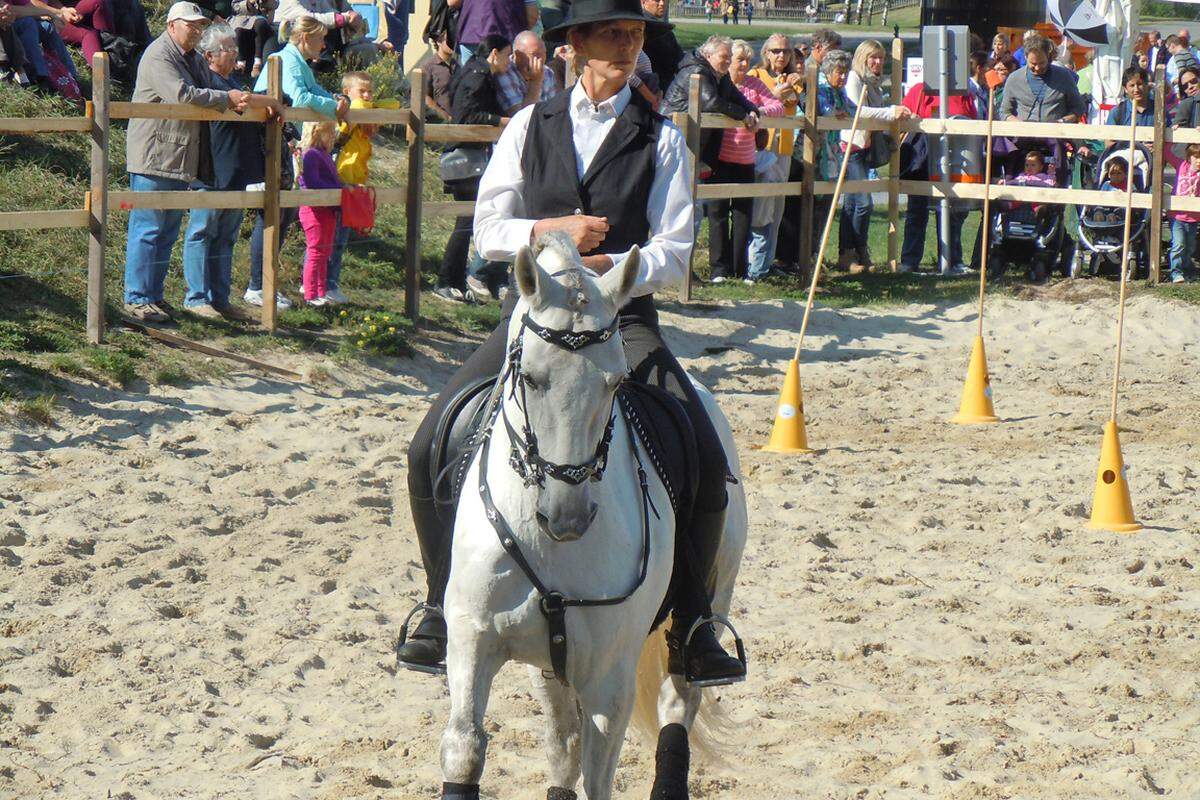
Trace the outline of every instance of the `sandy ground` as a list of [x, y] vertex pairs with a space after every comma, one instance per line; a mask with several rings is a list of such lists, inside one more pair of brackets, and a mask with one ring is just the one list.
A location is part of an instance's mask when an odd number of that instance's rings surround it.
[[[695, 798], [1200, 798], [1200, 524], [1196, 488], [1200, 457], [1200, 310], [1141, 298], [1130, 306], [1123, 399], [1124, 446], [1137, 513], [1151, 527], [1131, 537], [1085, 530], [1110, 381], [1111, 300], [1048, 297], [992, 303], [987, 337], [1001, 426], [960, 427], [944, 422], [956, 409], [974, 324], [970, 306], [815, 312], [804, 370], [812, 457], [761, 454], [799, 313], [794, 303], [669, 309], [669, 338], [695, 374], [715, 389], [737, 432], [749, 492], [751, 532], [734, 610], [753, 657], [751, 681], [724, 692], [722, 701], [739, 724], [728, 745], [728, 766], [696, 765]], [[436, 751], [448, 699], [440, 680], [393, 670], [392, 647], [398, 624], [424, 586], [402, 487], [405, 444], [434, 392], [471, 343], [439, 340], [388, 370], [333, 367], [333, 382], [309, 387], [235, 372], [219, 384], [142, 392], [80, 386], [58, 428], [0, 430], [0, 798], [428, 798], [439, 784]], [[544, 798], [540, 719], [521, 668], [508, 666], [496, 683], [487, 725], [493, 736], [483, 790], [489, 798]], [[618, 777], [619, 798], [646, 797], [653, 755], [636, 740], [626, 747]]]

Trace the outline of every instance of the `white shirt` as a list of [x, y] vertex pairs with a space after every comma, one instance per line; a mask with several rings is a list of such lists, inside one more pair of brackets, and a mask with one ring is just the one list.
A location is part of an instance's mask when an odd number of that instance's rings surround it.
[[[657, 145], [655, 170], [647, 211], [651, 239], [641, 247], [641, 265], [633, 296], [646, 295], [679, 282], [684, 276], [693, 242], [693, 201], [686, 143], [680, 131], [668, 121], [663, 122]], [[487, 260], [512, 261], [521, 246], [530, 245], [535, 220], [525, 217], [524, 184], [521, 160], [533, 106], [518, 111], [503, 131], [480, 182], [474, 217], [474, 237], [479, 254]], [[628, 85], [615, 96], [598, 104], [593, 103], [578, 81], [570, 94], [569, 108], [578, 180], [582, 178], [609, 132], [631, 99]], [[629, 252], [610, 254], [615, 268], [620, 268]]]

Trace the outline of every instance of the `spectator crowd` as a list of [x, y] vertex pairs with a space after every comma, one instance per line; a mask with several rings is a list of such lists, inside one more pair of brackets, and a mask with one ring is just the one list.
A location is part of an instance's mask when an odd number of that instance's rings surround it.
[[[79, 73], [67, 45], [79, 46], [86, 57], [105, 51], [131, 76], [134, 102], [186, 103], [217, 110], [280, 109], [266, 95], [265, 57], [280, 55], [286, 104], [314, 110], [328, 121], [285, 128], [284, 187], [334, 189], [367, 184], [375, 126], [347, 124], [349, 109], [379, 107], [369, 73], [353, 70], [404, 46], [408, 6], [394, 10], [404, 21], [369, 39], [366, 21], [342, 0], [187, 0], [171, 5], [163, 33], [152, 40], [139, 0], [0, 0], [0, 71], [38, 90], [81, 97]], [[818, 116], [892, 121], [941, 116], [938, 95], [917, 83], [894, 105], [885, 90], [887, 53], [880, 41], [866, 40], [849, 52], [836, 31], [825, 29], [799, 39], [771, 32], [759, 47], [718, 34], [686, 53], [667, 25], [644, 41], [629, 88], [662, 115], [687, 110], [690, 80], [699, 76], [701, 111], [728, 116], [736, 125], [701, 131], [701, 180], [716, 184], [803, 181], [806, 168], [793, 128], [762, 129], [763, 120], [803, 116], [808, 105], [805, 68], [818, 69], [815, 105]], [[1153, 125], [1155, 67], [1165, 67], [1168, 111], [1176, 127], [1196, 127], [1200, 117], [1200, 56], [1185, 33], [1145, 35], [1122, 79], [1123, 97], [1103, 98], [1087, 50], [1030, 30], [1020, 37], [972, 38], [970, 93], [951, 96], [947, 115], [964, 118], [1009, 120]], [[563, 18], [567, 5], [533, 0], [432, 0], [430, 24], [420, 33], [434, 47], [423, 88], [429, 120], [502, 127], [521, 109], [567, 92], [575, 79], [576, 61], [569, 45], [547, 44], [538, 32]], [[241, 313], [231, 301], [232, 254], [244, 211], [195, 208], [183, 227], [184, 211], [136, 209], [130, 214], [125, 274], [126, 313], [148, 322], [166, 322], [176, 311], [162, 291], [170, 255], [183, 229], [184, 307], [197, 315], [236, 317]], [[137, 118], [129, 126], [127, 162], [133, 190], [253, 190], [264, 185], [265, 125]], [[795, 280], [815, 253], [801, 253], [801, 198], [795, 195], [697, 202], [696, 229], [707, 218], [711, 282]], [[306, 245], [302, 292], [305, 303], [319, 306], [346, 302], [339, 283], [350, 230], [335, 207], [303, 207], [284, 211], [283, 235], [299, 221]], [[472, 216], [457, 218], [438, 273], [435, 295], [449, 302], [484, 302], [505, 294], [506, 266], [481, 258], [472, 241]], [[835, 180], [844, 156], [851, 182], [875, 178], [899, 145], [885, 131], [825, 131], [817, 138], [813, 179]], [[872, 194], [852, 191], [842, 195], [837, 213], [837, 267], [852, 272], [871, 270]], [[491, 148], [485, 142], [462, 142], [440, 155], [444, 188], [457, 200], [475, 200]], [[931, 198], [908, 196], [900, 264], [904, 271], [922, 267]], [[981, 264], [979, 236], [968, 255], [961, 240], [964, 219], [975, 209], [955, 204], [950, 217], [949, 252], [936, 257], [943, 273], [965, 274]], [[1198, 214], [1173, 213], [1172, 280], [1191, 280]], [[919, 133], [899, 146], [902, 178], [937, 179], [940, 165]], [[1054, 187], [1054, 152], [1023, 153], [1010, 184]], [[263, 214], [253, 209], [249, 281], [241, 297], [250, 305], [262, 305]], [[1179, 195], [1200, 192], [1200, 153], [1174, 153]], [[707, 9], [735, 24], [753, 17], [753, 3], [713, 0]], [[1096, 161], [1111, 141], [1080, 141], [1072, 143], [1070, 157], [1081, 165]], [[349, 68], [338, 94], [325, 89], [316, 74], [340, 66]], [[817, 231], [829, 212], [830, 196], [818, 194], [811, 203]], [[641, 0], [647, 16], [666, 19], [665, 0]], [[1114, 186], [1109, 171], [1129, 168], [1107, 160], [1094, 188]], [[275, 301], [284, 308], [291, 303], [281, 292]]]

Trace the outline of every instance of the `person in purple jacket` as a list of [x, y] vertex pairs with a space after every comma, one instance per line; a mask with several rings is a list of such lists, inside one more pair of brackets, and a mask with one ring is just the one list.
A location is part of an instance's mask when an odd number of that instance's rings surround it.
[[[458, 22], [457, 37], [461, 63], [465, 64], [475, 53], [479, 45], [490, 35], [499, 35], [511, 42], [520, 32], [533, 29], [539, 18], [539, 6], [536, 0], [459, 0], [461, 10]], [[450, 2], [452, 8], [457, 4]]]
[[[299, 217], [306, 239], [306, 250], [302, 277], [305, 302], [313, 306], [327, 306], [327, 270], [337, 224], [337, 210], [327, 206], [300, 206]], [[301, 140], [302, 160], [299, 181], [301, 189], [338, 189], [342, 187], [331, 153], [337, 138], [337, 126], [332, 120], [305, 124]]]

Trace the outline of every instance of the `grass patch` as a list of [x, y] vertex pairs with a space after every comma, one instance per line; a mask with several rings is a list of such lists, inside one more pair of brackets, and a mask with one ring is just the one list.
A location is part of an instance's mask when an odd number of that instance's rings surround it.
[[166, 385], [181, 386], [191, 382], [192, 376], [190, 372], [182, 366], [177, 364], [166, 364], [157, 368], [153, 374], [153, 382], [157, 384]]
[[23, 398], [16, 403], [16, 412], [19, 417], [42, 426], [52, 426], [55, 422], [55, 414], [58, 405], [57, 396], [52, 394], [40, 394], [33, 397]]
[[102, 347], [96, 347], [87, 349], [86, 354], [87, 363], [101, 375], [123, 388], [138, 378], [137, 366], [133, 357], [119, 350]]

